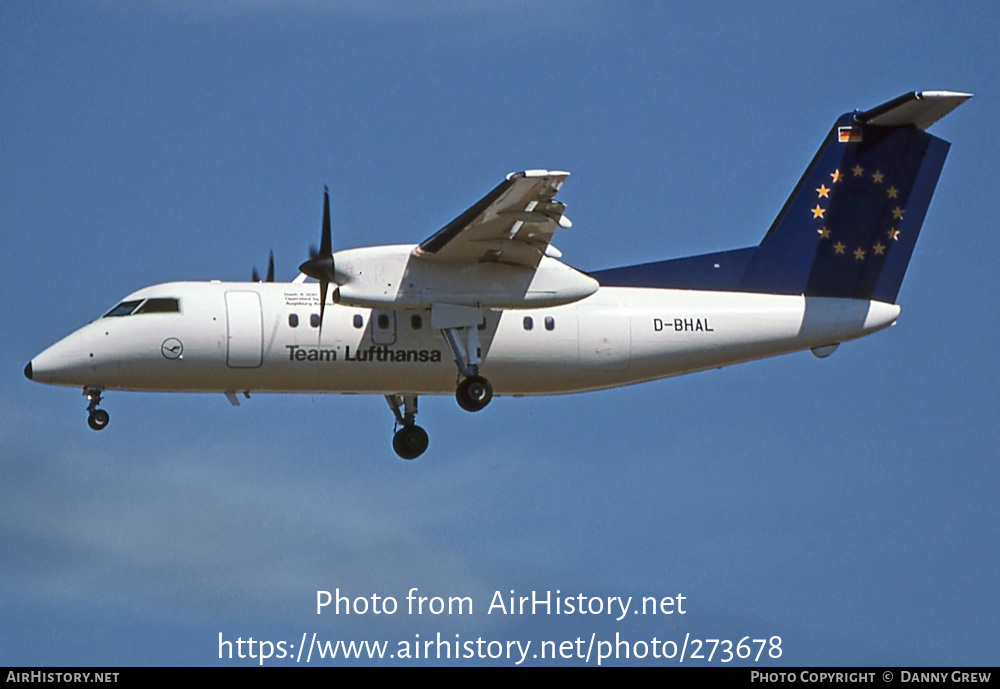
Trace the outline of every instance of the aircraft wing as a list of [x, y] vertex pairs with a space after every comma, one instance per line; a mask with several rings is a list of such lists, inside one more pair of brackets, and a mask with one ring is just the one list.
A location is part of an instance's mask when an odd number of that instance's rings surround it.
[[558, 227], [568, 227], [572, 224], [564, 217], [565, 205], [553, 198], [570, 173], [562, 171], [529, 170], [508, 174], [506, 179], [479, 201], [422, 243], [414, 251], [414, 255], [423, 259], [455, 264], [470, 264], [484, 262], [500, 262], [536, 268], [548, 248], [552, 236]]

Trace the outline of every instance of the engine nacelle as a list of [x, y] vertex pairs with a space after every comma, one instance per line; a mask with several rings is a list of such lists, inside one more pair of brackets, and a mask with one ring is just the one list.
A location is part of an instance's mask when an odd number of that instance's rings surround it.
[[413, 245], [377, 247], [342, 251], [335, 254], [335, 265], [339, 284], [339, 303], [366, 308], [413, 309], [426, 308], [437, 302], [483, 308], [508, 309], [526, 309], [560, 305], [574, 302], [593, 294], [600, 286], [596, 280], [549, 256], [544, 256], [536, 269], [497, 262], [486, 262], [467, 265], [448, 264], [413, 256]]

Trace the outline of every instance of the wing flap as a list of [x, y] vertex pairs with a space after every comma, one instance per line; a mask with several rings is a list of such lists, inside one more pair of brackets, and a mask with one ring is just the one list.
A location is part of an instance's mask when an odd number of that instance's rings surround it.
[[570, 225], [564, 218], [565, 205], [553, 198], [570, 173], [560, 171], [529, 170], [509, 174], [507, 178], [479, 201], [417, 247], [413, 253], [420, 258], [458, 264], [485, 262], [499, 262], [536, 267], [544, 254], [556, 229]]

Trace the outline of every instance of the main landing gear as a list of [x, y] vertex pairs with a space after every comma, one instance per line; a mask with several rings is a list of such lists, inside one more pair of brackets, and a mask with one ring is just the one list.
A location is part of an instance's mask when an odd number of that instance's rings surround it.
[[110, 417], [107, 411], [98, 408], [102, 398], [102, 389], [94, 387], [84, 387], [83, 394], [88, 398], [88, 424], [90, 428], [96, 431], [103, 430], [109, 423]]
[[399, 457], [405, 460], [411, 460], [415, 459], [425, 452], [429, 443], [428, 435], [423, 429], [415, 424], [415, 418], [417, 411], [417, 395], [386, 395], [386, 399], [396, 419], [396, 429], [392, 441], [393, 449]]
[[[461, 376], [456, 391], [456, 401], [462, 409], [471, 412], [479, 411], [486, 407], [492, 399], [493, 391], [491, 383], [479, 374], [481, 359], [481, 347], [476, 324], [465, 328], [447, 328], [441, 330], [452, 353]], [[466, 341], [464, 345], [458, 334], [465, 329]]]
[[461, 408], [470, 412], [475, 412], [485, 408], [492, 398], [493, 392], [492, 386], [487, 379], [477, 375], [473, 375], [460, 380], [456, 390], [456, 400]]

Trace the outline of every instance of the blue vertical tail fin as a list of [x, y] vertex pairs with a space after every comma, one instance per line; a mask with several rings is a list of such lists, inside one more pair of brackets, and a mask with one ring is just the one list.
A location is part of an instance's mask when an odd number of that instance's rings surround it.
[[950, 144], [925, 132], [928, 127], [969, 98], [970, 94], [941, 91], [910, 93], [868, 111], [848, 113], [837, 120], [759, 246], [600, 271], [591, 273], [602, 285], [767, 293], [866, 299], [894, 303]]
[[933, 91], [910, 93], [871, 110], [841, 115], [744, 270], [737, 290], [876, 300], [894, 303], [950, 144], [927, 133], [925, 129], [969, 98], [969, 94]]

